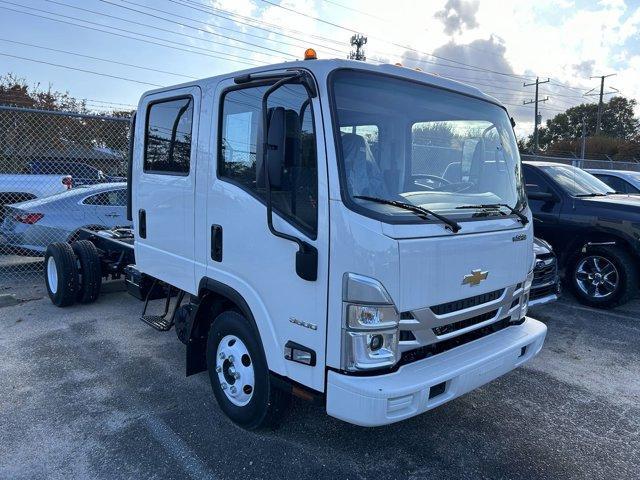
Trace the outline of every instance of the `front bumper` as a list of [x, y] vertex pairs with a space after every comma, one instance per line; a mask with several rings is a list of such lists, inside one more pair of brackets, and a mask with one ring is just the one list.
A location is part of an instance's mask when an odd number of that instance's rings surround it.
[[[540, 351], [546, 335], [546, 325], [528, 317], [522, 325], [515, 325], [434, 356], [402, 366], [396, 372], [377, 376], [351, 376], [332, 371], [328, 373], [326, 404], [328, 414], [347, 422], [363, 426], [377, 426], [389, 424], [417, 415], [442, 404], [491, 381], [528, 361]], [[435, 387], [432, 393], [430, 399], [430, 390]]]

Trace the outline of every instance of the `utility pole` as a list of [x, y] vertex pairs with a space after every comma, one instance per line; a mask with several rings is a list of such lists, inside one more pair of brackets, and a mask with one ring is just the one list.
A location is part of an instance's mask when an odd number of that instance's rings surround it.
[[586, 115], [583, 115], [582, 120], [582, 128], [581, 149], [581, 161], [580, 168], [584, 162], [586, 149]]
[[349, 44], [357, 49], [355, 51], [351, 51], [348, 58], [355, 60], [365, 61], [366, 59], [365, 53], [363, 47], [367, 42], [367, 37], [361, 34], [357, 33], [352, 36]]
[[525, 87], [535, 85], [535, 100], [523, 101], [523, 105], [535, 103], [534, 132], [534, 153], [537, 153], [539, 148], [538, 130], [538, 126], [541, 120], [538, 111], [538, 106], [539, 102], [545, 102], [549, 100], [548, 96], [543, 99], [539, 99], [539, 84], [551, 82], [549, 78], [545, 81], [539, 81], [539, 77], [536, 77], [536, 81], [533, 83], [524, 83], [523, 86]]
[[599, 94], [593, 93], [594, 88], [585, 93], [585, 96], [592, 96], [599, 95], [599, 100], [597, 113], [596, 136], [600, 134], [601, 128], [601, 122], [603, 110], [603, 96], [606, 95], [619, 92], [618, 90], [612, 87], [612, 91], [604, 93], [604, 86], [605, 78], [617, 75], [615, 73], [613, 74], [604, 75], [600, 76], [593, 76], [589, 79], [600, 78], [600, 89]]

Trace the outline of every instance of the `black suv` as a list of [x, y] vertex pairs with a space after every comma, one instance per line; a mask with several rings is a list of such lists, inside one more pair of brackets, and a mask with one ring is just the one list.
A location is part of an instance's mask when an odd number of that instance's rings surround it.
[[564, 271], [565, 281], [581, 302], [591, 306], [607, 308], [627, 302], [637, 293], [640, 261], [640, 197], [617, 194], [607, 185], [582, 169], [568, 165], [545, 162], [523, 162], [523, 170], [529, 204], [533, 214], [535, 235], [549, 242], [556, 253], [559, 265]]

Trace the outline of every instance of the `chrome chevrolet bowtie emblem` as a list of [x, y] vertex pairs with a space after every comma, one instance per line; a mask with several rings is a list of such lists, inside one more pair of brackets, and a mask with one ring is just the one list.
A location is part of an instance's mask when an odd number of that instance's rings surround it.
[[485, 280], [488, 276], [489, 271], [482, 271], [479, 269], [475, 269], [477, 270], [472, 270], [471, 274], [463, 276], [462, 284], [465, 285], [467, 284], [471, 286], [475, 286], [479, 285], [481, 281]]

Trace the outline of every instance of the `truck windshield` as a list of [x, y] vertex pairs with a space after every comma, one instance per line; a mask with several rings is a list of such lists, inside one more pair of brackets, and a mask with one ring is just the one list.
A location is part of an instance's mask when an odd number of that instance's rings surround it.
[[377, 74], [340, 69], [332, 77], [332, 97], [336, 127], [336, 146], [341, 175], [343, 198], [350, 207], [366, 215], [392, 222], [419, 222], [425, 220], [387, 202], [373, 202], [371, 198], [402, 202], [425, 208], [456, 221], [472, 216], [488, 216], [486, 205], [506, 206], [490, 210], [496, 215], [509, 214], [511, 209], [521, 210], [524, 202], [520, 160], [511, 123], [504, 109], [487, 101], [419, 83]]

